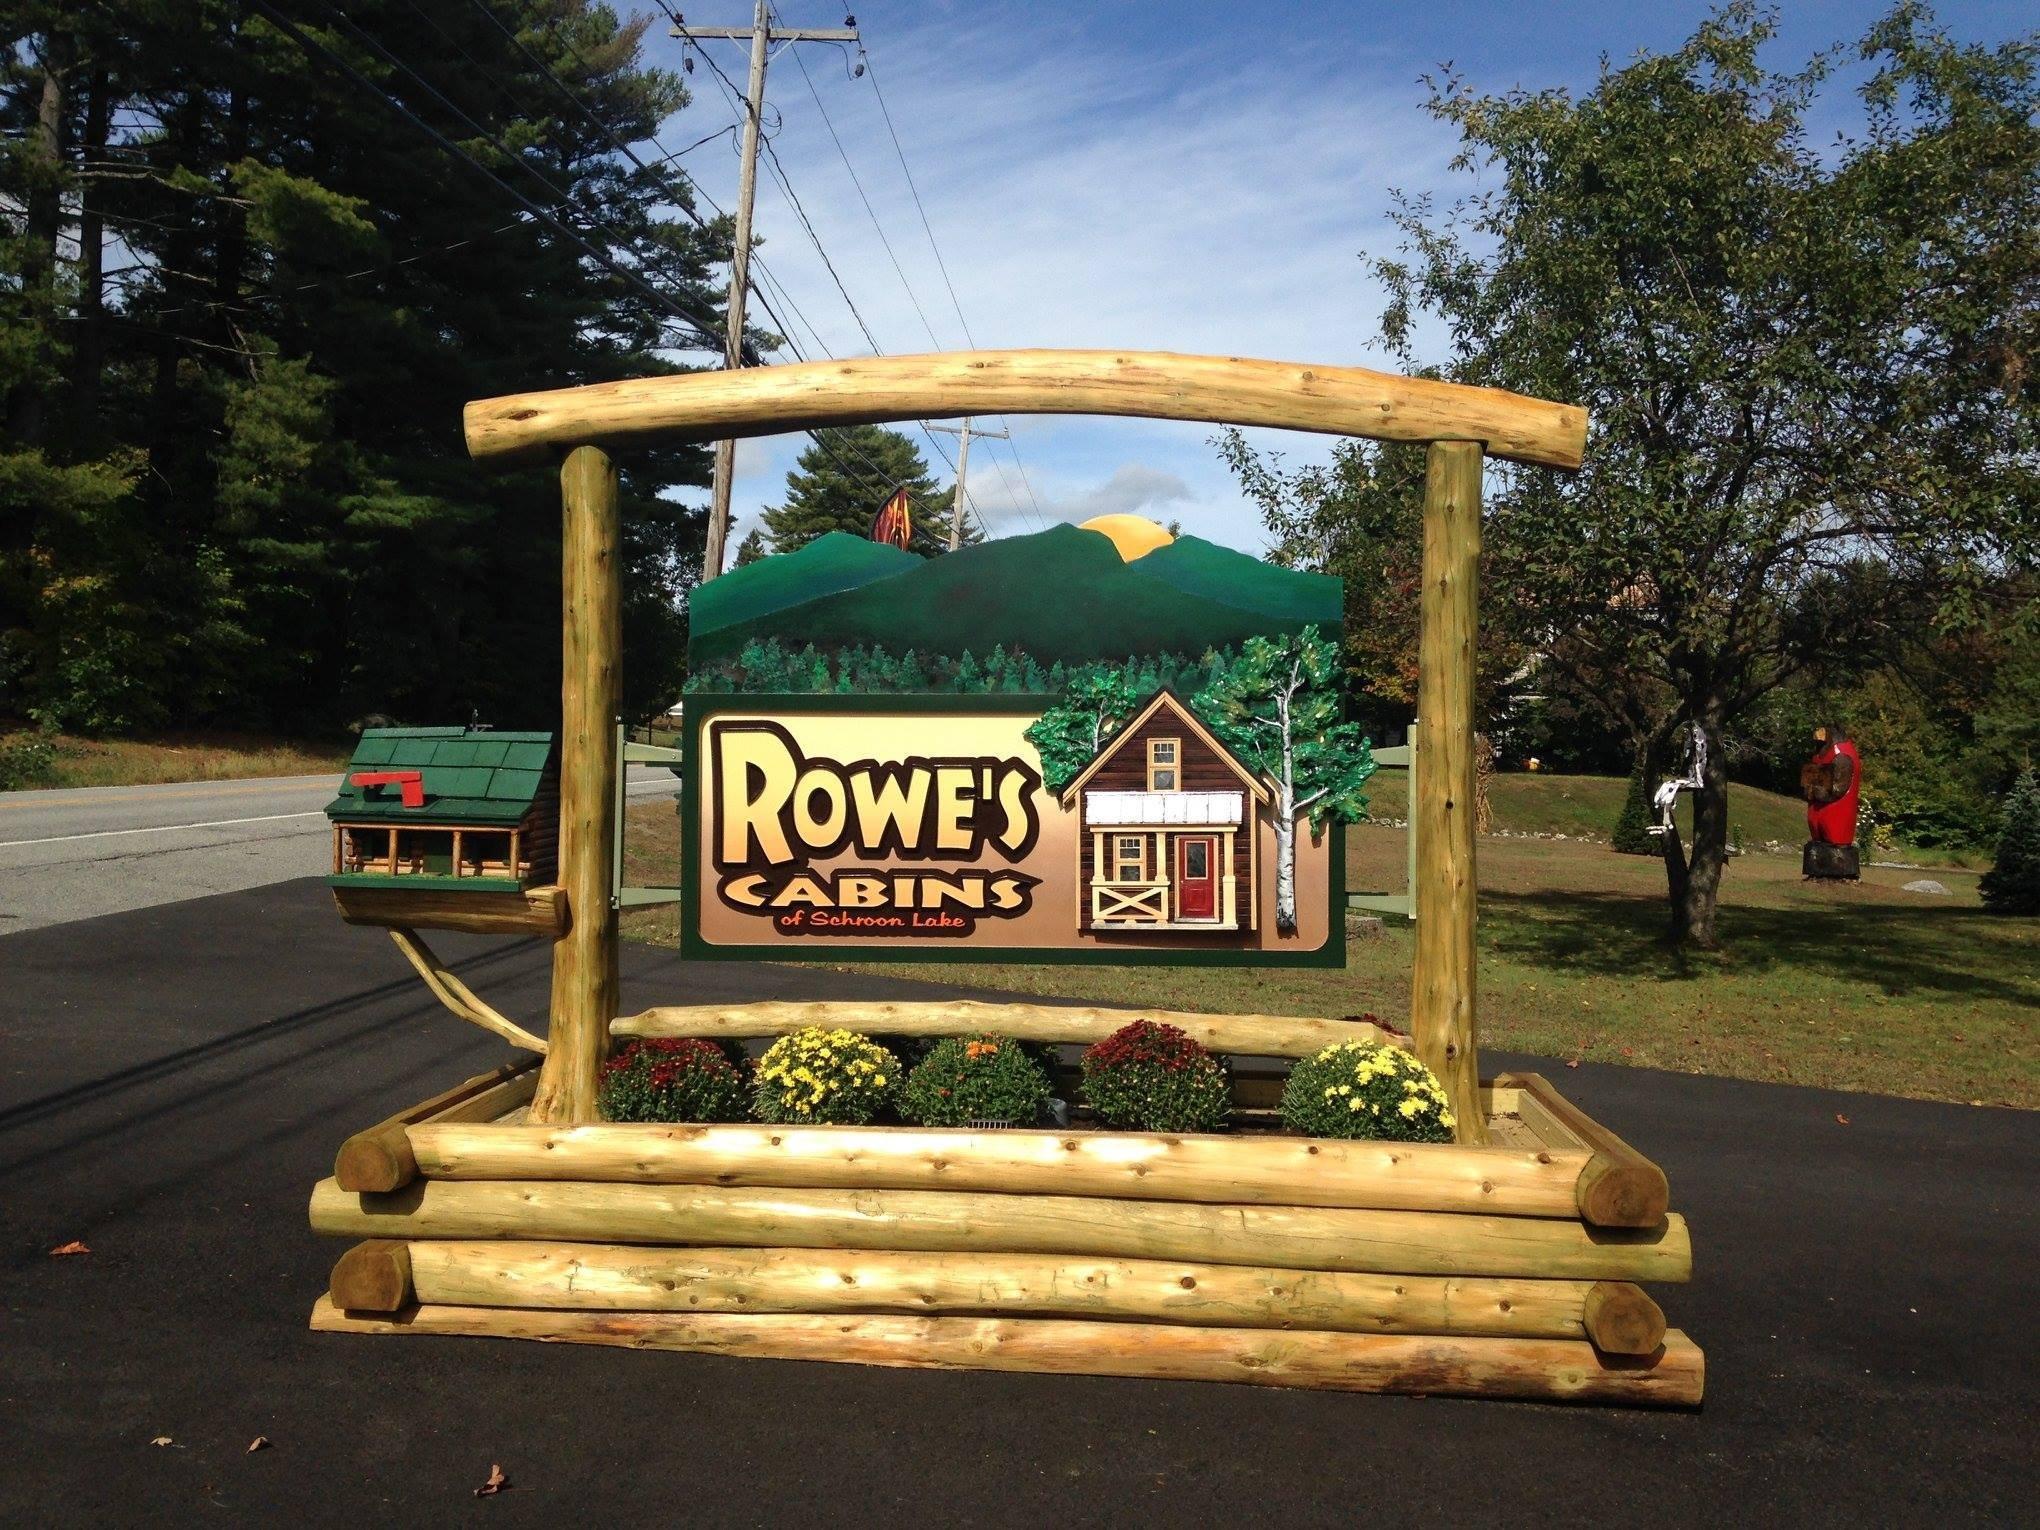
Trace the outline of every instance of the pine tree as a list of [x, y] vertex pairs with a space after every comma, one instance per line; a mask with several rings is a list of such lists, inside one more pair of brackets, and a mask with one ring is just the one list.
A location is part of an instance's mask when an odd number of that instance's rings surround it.
[[2023, 770], [2004, 799], [1999, 840], [1992, 868], [1979, 881], [1979, 891], [1984, 905], [1993, 912], [2012, 915], [2040, 915], [2040, 785], [2032, 768]]
[[873, 425], [819, 429], [788, 476], [783, 502], [762, 511], [763, 526], [774, 552], [791, 552], [834, 530], [867, 537], [874, 518], [898, 487], [908, 489], [913, 527], [912, 550], [927, 555], [936, 549], [934, 526], [947, 505], [924, 459], [911, 441], [901, 432]]
[[[551, 0], [528, 18], [505, 8], [365, 0], [282, 26], [238, 0], [141, 0], [111, 8], [26, 0], [0, 64], [0, 201], [11, 213], [0, 235], [0, 610], [0, 673], [10, 705], [89, 729], [209, 724], [272, 729], [330, 729], [364, 713], [545, 723], [557, 694], [558, 504], [548, 473], [479, 474], [462, 451], [457, 424], [465, 401], [525, 389], [679, 371], [669, 353], [699, 318], [713, 329], [728, 227], [693, 223], [690, 183], [648, 148], [633, 162], [616, 143], [645, 144], [688, 99], [681, 77], [645, 62], [646, 20], [588, 0]], [[708, 483], [708, 451], [680, 445], [623, 458], [626, 713], [671, 701], [684, 659], [683, 589], [698, 573], [702, 512], [669, 491]], [[392, 102], [458, 139], [495, 177], [431, 141]], [[571, 207], [573, 226], [613, 267], [527, 208]]]
[[1640, 756], [1629, 778], [1624, 801], [1611, 836], [1612, 847], [1619, 853], [1634, 855], [1654, 855], [1660, 853], [1656, 839], [1647, 832], [1650, 821], [1651, 798], [1645, 777], [1644, 761]]
[[734, 566], [740, 568], [762, 560], [768, 554], [761, 528], [753, 527], [740, 542], [735, 555]]

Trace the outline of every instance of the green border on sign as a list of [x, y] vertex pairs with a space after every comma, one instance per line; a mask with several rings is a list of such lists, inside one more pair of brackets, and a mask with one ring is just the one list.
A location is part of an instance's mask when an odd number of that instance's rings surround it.
[[789, 940], [765, 944], [729, 945], [706, 942], [699, 937], [699, 741], [713, 716], [734, 712], [770, 715], [875, 712], [1038, 715], [1060, 699], [1052, 695], [990, 694], [841, 694], [687, 693], [682, 742], [680, 952], [691, 959], [817, 963], [846, 961], [942, 965], [978, 962], [1017, 965], [1181, 966], [1344, 968], [1345, 962], [1345, 825], [1330, 823], [1326, 940], [1319, 947], [1269, 951], [1199, 949], [1132, 951], [1078, 948], [993, 946], [972, 942], [945, 948], [929, 945], [904, 948], [890, 942], [874, 942], [868, 949], [846, 943], [818, 946]]

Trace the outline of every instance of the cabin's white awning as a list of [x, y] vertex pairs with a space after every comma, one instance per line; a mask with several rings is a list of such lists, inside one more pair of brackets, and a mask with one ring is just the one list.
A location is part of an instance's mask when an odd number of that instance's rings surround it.
[[1236, 825], [1243, 821], [1245, 794], [1241, 792], [1088, 790], [1084, 792], [1085, 805], [1084, 818], [1086, 825], [1099, 827]]

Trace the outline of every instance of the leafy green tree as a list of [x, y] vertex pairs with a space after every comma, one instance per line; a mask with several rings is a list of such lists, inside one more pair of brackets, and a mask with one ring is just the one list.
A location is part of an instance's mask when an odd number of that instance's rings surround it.
[[[1461, 167], [1484, 176], [1484, 190], [1448, 210], [1402, 202], [1403, 253], [1376, 266], [1391, 291], [1384, 336], [1408, 353], [1422, 313], [1442, 321], [1454, 379], [1587, 405], [1594, 423], [1581, 473], [1499, 471], [1490, 475], [1488, 615], [1502, 630], [1549, 634], [1542, 657], [1604, 703], [1654, 758], [1688, 722], [1719, 742], [1768, 691], [1842, 660], [1856, 664], [1910, 632], [1971, 620], [1994, 570], [2033, 556], [2040, 392], [2027, 384], [2040, 268], [2040, 131], [2033, 45], [1969, 46], [1949, 40], [1919, 5], [1901, 4], [1863, 37], [1860, 125], [1815, 143], [1808, 122], [1837, 56], [1780, 74], [1759, 58], [1775, 29], [1769, 14], [1741, 2], [1717, 10], [1679, 50], [1605, 68], [1593, 91], [1480, 96], [1453, 78], [1436, 85], [1429, 109], [1462, 133]], [[1696, 801], [1692, 847], [1663, 836], [1673, 939], [1712, 947], [1727, 834], [1725, 748], [1714, 748]]]
[[1235, 660], [1193, 702], [1194, 709], [1237, 757], [1267, 781], [1275, 796], [1277, 926], [1284, 931], [1295, 930], [1296, 824], [1303, 817], [1319, 832], [1332, 817], [1348, 823], [1364, 817], [1367, 800], [1361, 788], [1376, 769], [1369, 744], [1355, 724], [1341, 721], [1340, 649], [1311, 626], [1284, 638], [1251, 637]]
[[739, 543], [735, 554], [734, 567], [742, 568], [758, 561], [769, 555], [761, 529], [754, 526]]
[[902, 432], [875, 425], [822, 428], [802, 451], [787, 479], [782, 503], [763, 509], [762, 522], [773, 552], [791, 552], [834, 530], [867, 537], [873, 520], [894, 492], [904, 486], [908, 491], [913, 530], [910, 549], [927, 557], [946, 547], [948, 496], [941, 492], [917, 446]]
[[1985, 906], [1993, 912], [2020, 915], [2040, 915], [2040, 781], [2030, 767], [2021, 773], [2003, 802], [2000, 833], [1993, 867], [1979, 880], [1979, 891]]
[[1060, 691], [1061, 701], [1044, 712], [1024, 734], [1041, 756], [1044, 781], [1051, 791], [1060, 792], [1129, 720], [1143, 696], [1131, 683], [1125, 665], [1097, 662], [1069, 673]]

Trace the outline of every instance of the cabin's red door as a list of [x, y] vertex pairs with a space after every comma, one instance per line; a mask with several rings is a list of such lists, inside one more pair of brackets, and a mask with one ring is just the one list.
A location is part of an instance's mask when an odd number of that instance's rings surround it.
[[1216, 839], [1204, 836], [1184, 836], [1177, 839], [1176, 871], [1178, 918], [1183, 921], [1210, 920], [1217, 918]]

